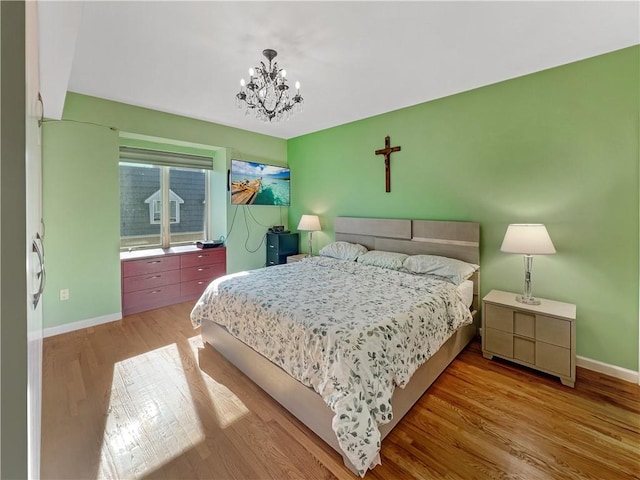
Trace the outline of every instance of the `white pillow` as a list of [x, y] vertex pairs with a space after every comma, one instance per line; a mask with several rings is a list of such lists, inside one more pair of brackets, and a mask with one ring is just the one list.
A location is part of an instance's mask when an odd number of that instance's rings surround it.
[[444, 277], [459, 286], [463, 281], [471, 277], [474, 272], [479, 269], [479, 265], [469, 263], [459, 260], [446, 257], [431, 255], [413, 255], [407, 257], [403, 264], [404, 269], [412, 273], [435, 275]]
[[324, 246], [319, 252], [320, 255], [349, 261], [355, 261], [358, 257], [358, 256], [367, 252], [367, 248], [359, 244], [341, 241], [337, 241]]
[[365, 254], [358, 256], [357, 261], [359, 263], [395, 270], [399, 270], [403, 268], [403, 263], [408, 256], [408, 255], [402, 253], [373, 250], [365, 253]]

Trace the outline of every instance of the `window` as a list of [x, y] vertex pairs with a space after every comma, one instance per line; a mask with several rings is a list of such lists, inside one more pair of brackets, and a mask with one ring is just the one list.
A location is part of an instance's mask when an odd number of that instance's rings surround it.
[[121, 249], [163, 247], [190, 243], [209, 238], [210, 212], [210, 171], [213, 159], [204, 157], [160, 152], [122, 147], [120, 151], [120, 201], [121, 223]]

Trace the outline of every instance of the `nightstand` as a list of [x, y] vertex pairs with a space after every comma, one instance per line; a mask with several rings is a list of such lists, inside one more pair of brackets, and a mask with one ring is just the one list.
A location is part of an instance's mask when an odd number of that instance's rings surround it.
[[485, 358], [491, 359], [495, 356], [559, 377], [564, 386], [574, 387], [576, 376], [576, 335], [575, 331], [576, 305], [541, 298], [541, 305], [529, 305], [520, 303], [515, 300], [517, 294], [493, 290], [483, 299], [482, 322], [482, 350]]
[[299, 254], [291, 255], [287, 256], [286, 261], [286, 263], [294, 263], [300, 261], [308, 256], [307, 255], [306, 253], [302, 253], [304, 254]]

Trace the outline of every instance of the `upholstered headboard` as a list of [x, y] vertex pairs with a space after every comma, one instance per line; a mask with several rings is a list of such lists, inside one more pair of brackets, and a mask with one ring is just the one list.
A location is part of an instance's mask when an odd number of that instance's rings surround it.
[[[476, 264], [480, 264], [479, 238], [480, 224], [475, 222], [439, 221], [399, 219], [362, 218], [356, 217], [336, 217], [334, 221], [335, 237], [336, 241], [345, 241], [362, 244], [369, 249], [399, 252], [412, 255], [421, 254], [438, 255], [457, 259]], [[474, 297], [472, 309], [478, 311], [479, 272], [475, 272], [471, 279], [474, 283]]]

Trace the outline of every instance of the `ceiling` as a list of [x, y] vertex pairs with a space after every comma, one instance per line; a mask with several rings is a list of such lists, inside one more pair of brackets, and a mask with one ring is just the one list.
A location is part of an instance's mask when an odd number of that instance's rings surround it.
[[[566, 2], [499, 1], [391, 2], [364, 1], [348, 2], [182, 2], [125, 1], [121, 2], [39, 2], [41, 85], [47, 118], [61, 118], [67, 90], [234, 127], [287, 139], [634, 45], [640, 43], [639, 6], [638, 1], [616, 2], [570, 1]], [[291, 85], [299, 79], [305, 100], [304, 111], [284, 123], [262, 123], [234, 106], [241, 76], [246, 78], [248, 68], [257, 65], [265, 48], [277, 49], [280, 68], [286, 68]]]

